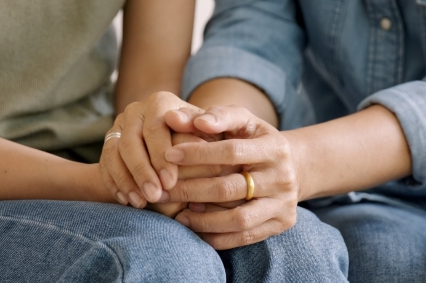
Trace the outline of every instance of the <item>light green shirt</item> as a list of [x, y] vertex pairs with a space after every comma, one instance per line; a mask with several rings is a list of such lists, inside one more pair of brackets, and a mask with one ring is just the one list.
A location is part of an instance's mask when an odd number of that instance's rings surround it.
[[110, 26], [113, 19], [124, 3], [124, 0], [0, 0], [0, 137], [36, 148], [49, 151], [91, 143], [101, 140], [112, 124], [112, 93], [113, 89], [110, 77], [116, 65], [117, 45], [114, 31]]

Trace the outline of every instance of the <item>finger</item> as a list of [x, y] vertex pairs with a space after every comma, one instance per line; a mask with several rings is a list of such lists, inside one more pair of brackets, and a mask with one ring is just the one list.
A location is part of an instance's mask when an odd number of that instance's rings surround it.
[[[178, 171], [178, 179], [204, 178], [215, 177], [229, 174], [239, 172], [241, 171], [240, 166], [204, 165], [206, 166], [179, 166]], [[206, 141], [201, 138], [188, 133], [173, 133], [172, 138], [172, 144], [174, 145], [183, 143], [194, 142], [206, 143]]]
[[[217, 250], [224, 250], [248, 245], [260, 242], [272, 236], [277, 235], [281, 233], [286, 230], [283, 226], [281, 222], [275, 219], [271, 219], [266, 222], [252, 229], [238, 232], [226, 233], [197, 233], [201, 239], [208, 243], [212, 247]], [[286, 228], [289, 229], [290, 227]]]
[[133, 206], [137, 208], [141, 208], [145, 206], [146, 202], [145, 198], [142, 196], [140, 191], [131, 174], [128, 170], [121, 157], [118, 150], [118, 139], [113, 140], [108, 140], [105, 144], [103, 150], [103, 158], [104, 162], [100, 161], [104, 164], [108, 164], [107, 170], [109, 174], [113, 180], [114, 186], [112, 186], [110, 192], [123, 204], [127, 205], [127, 202], [131, 201], [130, 202]]
[[[248, 193], [248, 188], [246, 180], [243, 175], [234, 173], [226, 176], [210, 178], [200, 178], [179, 180], [174, 188], [169, 191], [169, 197], [168, 201], [173, 202], [189, 202], [212, 203], [217, 203], [241, 200], [246, 198]], [[281, 192], [293, 193], [297, 191], [294, 187], [293, 173], [283, 173], [278, 176], [269, 169], [263, 172], [257, 171], [249, 171], [254, 183], [254, 189], [253, 198], [273, 196]]]
[[186, 208], [187, 208], [188, 204], [186, 203], [164, 203], [160, 204], [158, 203], [152, 204], [150, 203], [144, 208], [159, 213], [172, 218], [176, 217], [176, 215]]
[[218, 106], [212, 107], [206, 110], [204, 114], [200, 115], [194, 119], [194, 125], [197, 129], [210, 134], [214, 134], [222, 132], [227, 132], [233, 136], [240, 138], [251, 138], [262, 135], [266, 131], [275, 130], [273, 126], [257, 117], [245, 108], [234, 106]]
[[222, 140], [223, 138], [222, 133], [214, 134], [208, 134], [199, 130], [195, 127], [193, 123], [194, 119], [204, 112], [204, 110], [185, 107], [178, 110], [171, 110], [166, 113], [165, 118], [166, 123], [170, 128], [176, 132], [185, 133], [190, 133], [208, 142]]
[[192, 134], [188, 133], [173, 133], [172, 136], [172, 145], [175, 145], [183, 143], [194, 142], [206, 143], [207, 142], [203, 139]]
[[229, 174], [241, 172], [241, 166], [237, 165], [236, 166], [220, 165], [202, 165], [198, 166], [179, 166], [178, 175], [178, 180], [186, 180], [198, 178], [210, 178], [229, 175]]
[[101, 157], [99, 167], [100, 169], [101, 177], [105, 186], [106, 186], [111, 196], [121, 204], [126, 205], [128, 204], [128, 201], [126, 197], [120, 193], [120, 195], [116, 195], [119, 191], [113, 179], [110, 175], [107, 168], [103, 165], [102, 156]]
[[142, 132], [143, 122], [139, 117], [135, 117], [135, 114], [127, 112], [126, 118], [121, 137], [118, 144], [119, 153], [125, 165], [125, 166], [136, 183], [140, 191], [146, 200], [150, 202], [154, 202], [160, 199], [162, 190], [161, 184], [155, 172], [151, 166], [149, 157], [145, 149], [145, 146], [142, 137]]
[[199, 109], [180, 99], [175, 95], [169, 92], [157, 92], [150, 96], [146, 105], [150, 106], [146, 110], [144, 115], [145, 119], [143, 129], [143, 135], [152, 166], [159, 177], [163, 188], [167, 190], [172, 189], [177, 180], [178, 174], [177, 166], [173, 163], [168, 162], [165, 158], [165, 151], [171, 148], [172, 145], [170, 129], [165, 120], [165, 115], [169, 110], [178, 109], [182, 107], [197, 109]]
[[164, 117], [165, 113], [170, 109], [178, 108], [183, 102], [174, 94], [167, 92], [157, 92], [149, 97], [147, 105], [148, 106], [143, 113], [144, 118], [142, 135], [150, 158], [150, 163], [159, 177], [163, 189], [169, 190], [175, 185], [177, 178], [177, 166], [165, 160], [164, 155], [166, 150], [172, 147], [172, 141], [170, 129], [165, 122]]
[[194, 119], [200, 115], [204, 113], [204, 110], [198, 108], [192, 107], [181, 107], [181, 108], [168, 111], [165, 115], [165, 122], [170, 128], [176, 132], [187, 133], [193, 133], [199, 131], [195, 127], [193, 123]]
[[248, 140], [244, 139], [232, 139], [209, 143], [187, 143], [175, 145], [165, 153], [165, 159], [179, 165], [194, 165], [217, 164], [225, 164], [229, 165], [242, 164], [251, 164], [275, 162], [281, 158], [286, 158], [289, 150], [286, 142], [283, 136], [278, 133], [273, 136], [264, 136]]
[[[111, 194], [113, 196], [122, 204], [127, 205], [130, 199], [131, 204], [139, 209], [146, 205], [146, 200], [142, 197], [134, 180], [121, 158], [118, 148], [119, 137], [114, 137], [105, 141], [102, 151], [100, 162], [100, 167], [104, 182]], [[118, 115], [113, 126], [106, 135], [117, 132], [122, 133], [123, 115]]]
[[246, 201], [244, 200], [240, 200], [236, 201], [219, 203], [189, 203], [188, 209], [189, 209], [193, 212], [207, 212], [222, 211], [239, 206], [240, 206], [246, 203]]
[[226, 233], [243, 231], [252, 229], [258, 226], [272, 218], [276, 217], [281, 206], [281, 201], [270, 198], [263, 198], [250, 201], [245, 204], [232, 209], [214, 211], [202, 213], [193, 212], [187, 208], [174, 219], [195, 232], [210, 233]]
[[[178, 169], [178, 179], [201, 178], [216, 177], [221, 173], [222, 169], [220, 165], [213, 165], [211, 166], [180, 166]], [[172, 144], [174, 145], [182, 143], [193, 142], [197, 142], [206, 143], [206, 141], [200, 138], [188, 133], [174, 133], [172, 136]]]

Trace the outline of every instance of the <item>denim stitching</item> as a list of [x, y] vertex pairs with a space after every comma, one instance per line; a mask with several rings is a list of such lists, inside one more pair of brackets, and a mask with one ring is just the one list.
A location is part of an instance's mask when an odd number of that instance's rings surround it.
[[374, 67], [374, 61], [376, 50], [376, 30], [374, 27], [375, 18], [374, 13], [374, 8], [373, 10], [369, 1], [366, 1], [366, 4], [369, 21], [369, 38], [368, 59], [368, 63], [366, 75], [366, 79], [367, 91], [366, 95], [369, 96], [368, 95], [372, 94], [372, 89], [374, 89], [372, 83], [373, 83], [372, 79], [372, 75]]
[[121, 269], [121, 276], [122, 280], [120, 281], [124, 282], [124, 268], [116, 252], [110, 247], [106, 244], [98, 241], [97, 240], [93, 240], [82, 235], [74, 233], [70, 231], [51, 224], [44, 223], [39, 221], [27, 219], [25, 218], [15, 217], [11, 217], [2, 215], [0, 218], [1, 219], [16, 221], [18, 221], [22, 223], [31, 223], [36, 224], [43, 227], [47, 229], [55, 230], [67, 235], [69, 235], [79, 239], [85, 242], [104, 248], [108, 253], [112, 255], [118, 265]]
[[395, 0], [393, 0], [392, 5], [394, 9], [394, 15], [397, 21], [397, 25], [398, 29], [396, 36], [397, 36], [398, 44], [398, 58], [395, 63], [396, 65], [396, 79], [397, 81], [395, 83], [399, 84], [403, 82], [403, 78], [404, 56], [404, 50], [405, 48], [404, 43], [404, 39], [405, 35], [404, 32], [403, 21], [400, 12], [396, 3]]
[[336, 49], [337, 33], [337, 29], [339, 16], [341, 1], [338, 2], [340, 3], [336, 3], [334, 10], [333, 8], [332, 24], [330, 30], [329, 43], [330, 41], [329, 48], [329, 52], [333, 59], [329, 61], [331, 61], [331, 67], [333, 75], [333, 84], [337, 87], [339, 87], [339, 82], [338, 78], [339, 74], [338, 71], [337, 62], [336, 61], [337, 57], [335, 53]]

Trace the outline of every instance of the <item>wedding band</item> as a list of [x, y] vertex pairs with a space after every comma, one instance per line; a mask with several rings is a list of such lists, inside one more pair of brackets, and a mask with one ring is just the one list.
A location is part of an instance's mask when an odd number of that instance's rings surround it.
[[109, 139], [114, 138], [119, 138], [121, 137], [121, 133], [119, 132], [113, 132], [109, 134], [105, 137], [104, 143], [106, 143]]
[[241, 172], [241, 174], [245, 177], [247, 185], [247, 193], [246, 200], [249, 201], [253, 198], [254, 192], [254, 183], [253, 179], [249, 173], [247, 172]]

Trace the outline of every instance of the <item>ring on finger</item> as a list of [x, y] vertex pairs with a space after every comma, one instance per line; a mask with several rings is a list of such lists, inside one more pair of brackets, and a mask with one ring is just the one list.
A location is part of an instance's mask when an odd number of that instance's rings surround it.
[[106, 143], [109, 139], [114, 138], [119, 138], [121, 137], [121, 133], [119, 132], [113, 132], [109, 134], [105, 137], [104, 143]]
[[254, 183], [252, 176], [247, 172], [241, 172], [241, 173], [245, 178], [247, 185], [247, 191], [246, 200], [249, 201], [253, 198], [255, 186]]

